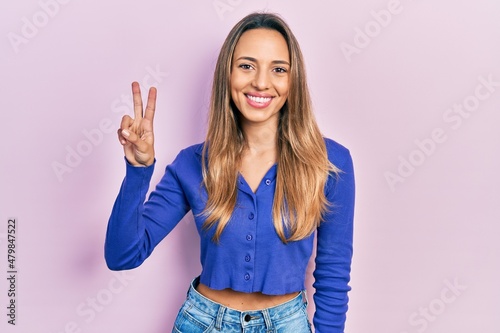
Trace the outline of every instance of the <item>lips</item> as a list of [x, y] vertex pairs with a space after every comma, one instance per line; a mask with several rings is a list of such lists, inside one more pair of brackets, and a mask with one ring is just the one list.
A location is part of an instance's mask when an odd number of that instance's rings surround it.
[[257, 108], [264, 108], [268, 106], [269, 106], [272, 101], [273, 97], [269, 96], [258, 96], [247, 94], [245, 94], [246, 98], [247, 101], [250, 106]]

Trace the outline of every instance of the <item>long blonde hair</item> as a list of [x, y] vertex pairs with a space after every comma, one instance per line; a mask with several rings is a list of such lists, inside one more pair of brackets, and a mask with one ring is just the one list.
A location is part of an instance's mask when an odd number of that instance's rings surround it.
[[204, 185], [208, 194], [208, 201], [203, 213], [206, 217], [204, 227], [208, 228], [217, 225], [213, 241], [218, 242], [221, 234], [229, 221], [237, 201], [237, 187], [238, 165], [245, 143], [243, 134], [238, 120], [237, 109], [231, 100], [230, 87], [230, 77], [233, 53], [240, 36], [247, 30], [263, 28], [278, 31], [286, 40], [291, 61], [289, 94], [286, 102], [280, 111], [277, 146], [278, 157], [276, 186], [273, 205], [273, 221], [276, 232], [284, 243], [309, 237], [319, 225], [323, 214], [328, 210], [329, 204], [324, 193], [324, 188], [330, 172], [338, 173], [339, 169], [329, 162], [324, 141], [313, 115], [302, 54], [297, 41], [287, 24], [278, 15], [266, 13], [254, 13], [245, 17], [233, 27], [222, 46], [216, 65], [212, 89], [207, 136], [203, 149], [202, 168]]

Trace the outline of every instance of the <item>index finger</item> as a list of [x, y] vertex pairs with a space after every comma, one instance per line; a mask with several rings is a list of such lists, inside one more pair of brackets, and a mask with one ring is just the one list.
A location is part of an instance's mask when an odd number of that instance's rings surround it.
[[143, 106], [140, 88], [138, 82], [133, 82], [132, 85], [133, 102], [134, 106], [134, 118], [137, 119], [142, 119], [143, 115]]
[[151, 87], [148, 94], [148, 98], [144, 116], [144, 118], [150, 120], [152, 124], [152, 122], [154, 117], [156, 101], [157, 93], [157, 91], [155, 87]]

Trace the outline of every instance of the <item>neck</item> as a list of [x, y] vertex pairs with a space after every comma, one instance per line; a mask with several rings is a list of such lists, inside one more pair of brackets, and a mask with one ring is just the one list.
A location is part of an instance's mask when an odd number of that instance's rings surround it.
[[257, 153], [272, 150], [272, 151], [276, 150], [277, 132], [277, 126], [269, 126], [269, 124], [243, 124], [243, 132], [245, 139], [245, 149], [251, 152], [255, 152]]

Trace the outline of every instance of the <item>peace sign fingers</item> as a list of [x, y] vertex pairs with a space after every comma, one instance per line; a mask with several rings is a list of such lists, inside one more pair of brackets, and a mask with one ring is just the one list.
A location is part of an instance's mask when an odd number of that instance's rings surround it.
[[143, 103], [139, 84], [136, 82], [132, 82], [132, 90], [134, 109], [134, 120], [127, 115], [122, 118], [122, 123], [118, 132], [120, 142], [123, 146], [125, 155], [130, 164], [147, 166], [154, 162], [154, 145], [153, 122], [156, 104], [157, 90], [152, 86], [149, 91], [147, 103], [145, 112], [143, 109]]
[[134, 106], [134, 118], [139, 121], [143, 118], [143, 105], [141, 93], [140, 88], [138, 82], [133, 82], [132, 85], [133, 102]]
[[148, 94], [148, 98], [146, 108], [144, 114], [144, 120], [147, 120], [146, 124], [151, 126], [151, 128], [147, 128], [146, 130], [152, 131], [152, 126], [155, 113], [157, 91], [155, 87], [151, 87]]

